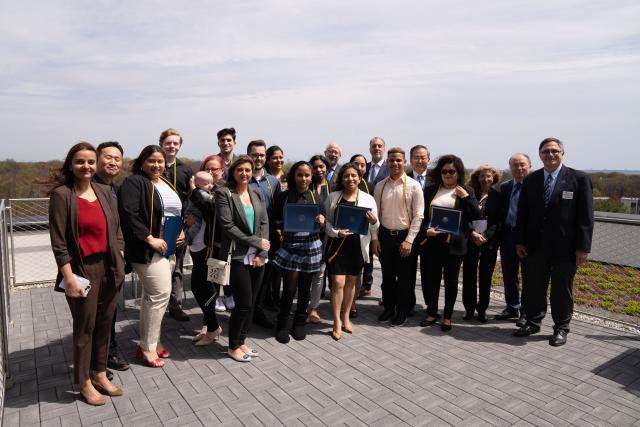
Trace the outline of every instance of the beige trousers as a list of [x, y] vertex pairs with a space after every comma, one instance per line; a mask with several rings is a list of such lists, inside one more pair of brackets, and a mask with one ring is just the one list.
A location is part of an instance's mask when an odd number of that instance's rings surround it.
[[172, 273], [175, 262], [175, 256], [172, 256], [168, 259], [156, 253], [149, 264], [141, 264], [133, 263], [133, 269], [140, 279], [143, 286], [140, 320], [140, 347], [145, 351], [155, 351], [160, 337], [162, 319], [169, 301], [172, 283]]

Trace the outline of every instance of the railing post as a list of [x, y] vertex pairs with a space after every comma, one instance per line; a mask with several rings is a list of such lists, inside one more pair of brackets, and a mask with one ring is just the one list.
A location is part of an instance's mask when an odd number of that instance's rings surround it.
[[9, 200], [8, 205], [5, 209], [9, 212], [9, 232], [11, 244], [10, 243], [11, 253], [11, 268], [10, 275], [11, 285], [15, 287], [16, 277], [15, 252], [14, 236], [13, 229], [13, 214], [11, 206], [11, 200]]

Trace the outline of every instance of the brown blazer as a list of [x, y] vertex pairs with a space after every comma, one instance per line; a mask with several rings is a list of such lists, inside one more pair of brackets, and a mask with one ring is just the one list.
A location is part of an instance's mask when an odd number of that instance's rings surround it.
[[[64, 292], [59, 286], [62, 276], [60, 268], [67, 263], [71, 264], [72, 272], [86, 278], [81, 252], [79, 245], [77, 193], [72, 186], [63, 185], [54, 189], [50, 197], [49, 208], [49, 227], [52, 250], [58, 267], [58, 274], [56, 280], [55, 291]], [[119, 222], [118, 212], [112, 197], [111, 190], [108, 186], [92, 182], [91, 184], [98, 199], [106, 218], [107, 226], [107, 247], [110, 258], [111, 276], [114, 286], [120, 286], [124, 280], [124, 260], [120, 251], [124, 250], [124, 242]]]

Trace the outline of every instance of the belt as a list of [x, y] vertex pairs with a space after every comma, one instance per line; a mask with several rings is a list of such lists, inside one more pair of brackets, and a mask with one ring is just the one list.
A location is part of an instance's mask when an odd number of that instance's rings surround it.
[[408, 233], [408, 229], [395, 230], [391, 230], [381, 226], [380, 229], [388, 234], [392, 236], [396, 236], [406, 232], [407, 233]]

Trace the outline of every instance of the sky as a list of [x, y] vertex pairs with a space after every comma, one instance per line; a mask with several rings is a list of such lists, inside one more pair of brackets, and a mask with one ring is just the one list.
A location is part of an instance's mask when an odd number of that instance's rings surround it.
[[171, 126], [180, 130], [185, 140], [179, 156], [199, 159], [218, 152], [216, 131], [233, 126], [238, 133], [237, 151], [244, 151], [249, 140], [260, 138], [283, 147], [286, 159], [299, 160], [321, 152], [330, 140], [341, 144], [344, 158], [356, 153], [368, 154], [368, 141], [374, 136], [384, 137], [387, 147], [427, 144], [434, 159], [449, 152], [460, 156], [468, 168], [487, 163], [506, 169], [510, 154], [522, 151], [532, 155], [535, 167], [542, 165], [536, 153], [540, 140], [553, 135], [565, 142], [565, 164], [582, 169], [640, 169], [640, 3], [636, 1], [537, 0], [433, 1], [241, 1], [104, 1], [50, 0], [0, 3], [0, 125], [3, 131], [1, 158], [29, 161], [63, 159], [69, 147], [81, 139], [94, 143], [117, 139], [124, 147], [126, 156], [135, 157], [145, 145], [157, 143], [161, 131]]

